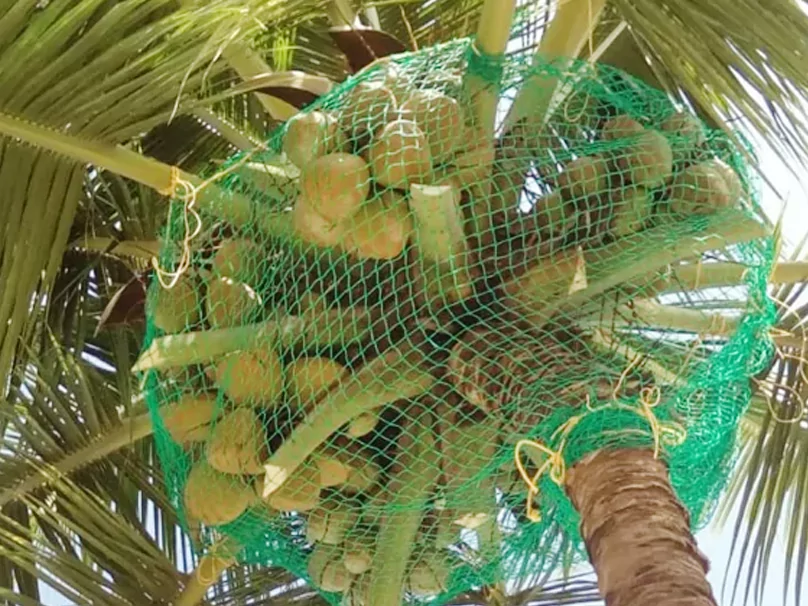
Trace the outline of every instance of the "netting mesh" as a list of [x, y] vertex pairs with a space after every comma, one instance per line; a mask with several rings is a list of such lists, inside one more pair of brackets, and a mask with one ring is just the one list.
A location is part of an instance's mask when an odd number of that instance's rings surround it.
[[[140, 362], [169, 490], [183, 518], [205, 547], [229, 536], [243, 561], [284, 566], [317, 586], [334, 603], [381, 606], [419, 600], [438, 604], [469, 588], [502, 580], [515, 588], [583, 557], [577, 514], [564, 493], [562, 469], [599, 448], [656, 447], [669, 463], [672, 483], [696, 526], [704, 525], [731, 468], [736, 427], [750, 397], [749, 378], [767, 363], [772, 308], [766, 296], [766, 280], [774, 255], [741, 153], [726, 137], [676, 109], [664, 95], [611, 68], [564, 62], [486, 61], [463, 40], [376, 64], [322, 98], [273, 134], [265, 150], [232, 158], [204, 188], [180, 199], [171, 208], [161, 262], [175, 268], [187, 252], [188, 266], [170, 290], [155, 282], [149, 294], [149, 339]], [[535, 104], [552, 89], [562, 91], [546, 115], [506, 121], [493, 138], [476, 117], [483, 97], [496, 94], [503, 111], [517, 95], [532, 95]], [[516, 469], [513, 449], [526, 438], [547, 448], [525, 450], [524, 466], [530, 476], [542, 468], [535, 505], [541, 519], [527, 518], [528, 489]]]

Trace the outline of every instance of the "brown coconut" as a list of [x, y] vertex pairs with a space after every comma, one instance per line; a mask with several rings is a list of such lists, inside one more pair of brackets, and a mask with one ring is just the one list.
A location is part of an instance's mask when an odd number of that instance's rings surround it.
[[463, 143], [471, 144], [469, 148], [459, 151], [450, 162], [451, 166], [445, 169], [444, 176], [455, 180], [454, 184], [460, 189], [467, 189], [490, 179], [495, 155], [494, 142], [468, 128], [467, 135], [470, 140]]
[[355, 460], [349, 467], [349, 472], [347, 478], [341, 487], [343, 491], [349, 494], [353, 494], [372, 491], [376, 487], [381, 474], [381, 469], [378, 464], [369, 459], [365, 458], [364, 460]]
[[176, 402], [160, 408], [160, 413], [162, 420], [173, 440], [181, 444], [191, 441], [196, 429], [203, 428], [207, 432], [209, 423], [213, 421], [218, 412], [218, 408], [215, 395], [203, 393], [198, 395], [190, 394], [184, 395]]
[[283, 392], [284, 380], [284, 372], [282, 363], [278, 355], [268, 347], [258, 350], [232, 352], [219, 361], [216, 368], [216, 382], [224, 391], [230, 400], [237, 404], [246, 403], [267, 407], [271, 407], [275, 405]]
[[250, 408], [239, 408], [227, 414], [216, 422], [211, 436], [206, 445], [206, 458], [211, 467], [223, 473], [236, 474], [260, 474], [264, 472], [264, 464], [268, 456], [265, 430], [261, 421], [255, 412]]
[[685, 214], [709, 214], [717, 212], [730, 206], [731, 201], [729, 188], [721, 173], [713, 165], [706, 163], [691, 166], [676, 175], [671, 185], [670, 192], [671, 209], [676, 213]]
[[303, 169], [318, 158], [331, 153], [343, 151], [347, 143], [344, 135], [335, 117], [328, 113], [319, 111], [298, 114], [290, 119], [287, 123], [287, 129], [283, 141], [283, 150], [289, 160], [299, 168]]
[[338, 545], [342, 543], [348, 532], [359, 519], [359, 510], [347, 504], [328, 501], [311, 510], [307, 516], [306, 537], [309, 542], [320, 542], [332, 545]]
[[610, 230], [612, 234], [618, 237], [627, 236], [643, 229], [651, 213], [652, 205], [647, 192], [644, 188], [635, 186], [629, 186], [614, 190], [610, 197], [612, 206], [611, 211]]
[[425, 136], [433, 161], [437, 163], [443, 162], [449, 159], [463, 142], [462, 138], [465, 131], [463, 114], [459, 103], [454, 99], [438, 91], [430, 90], [417, 90], [412, 92], [407, 101], [402, 104], [400, 114], [402, 118], [413, 121]]
[[332, 153], [317, 159], [307, 166], [301, 176], [301, 197], [309, 207], [331, 224], [337, 224], [353, 214], [366, 199], [370, 186], [370, 174], [368, 165], [361, 157], [345, 153]]
[[344, 224], [335, 224], [325, 219], [310, 206], [305, 199], [299, 197], [292, 211], [292, 220], [295, 232], [301, 239], [316, 246], [325, 248], [338, 246], [345, 234]]
[[307, 571], [313, 583], [322, 590], [328, 592], [342, 592], [348, 590], [353, 579], [351, 575], [342, 564], [340, 551], [336, 546], [322, 544], [318, 544], [309, 556]]
[[187, 479], [184, 491], [184, 501], [186, 516], [210, 526], [224, 524], [232, 521], [239, 517], [254, 501], [253, 489], [240, 478], [218, 472], [204, 461], [200, 461], [193, 466]]
[[659, 128], [672, 138], [672, 147], [674, 162], [679, 164], [693, 157], [701, 145], [705, 142], [706, 138], [701, 122], [696, 116], [683, 112], [678, 112], [671, 115], [660, 124]]
[[673, 156], [671, 147], [666, 138], [660, 132], [647, 130], [642, 133], [630, 146], [619, 152], [616, 161], [618, 168], [622, 171], [624, 178], [634, 185], [650, 189], [660, 186], [671, 177], [673, 166]]
[[577, 224], [578, 212], [573, 202], [566, 200], [559, 190], [556, 190], [537, 199], [535, 208], [533, 212], [537, 214], [537, 221], [539, 226], [549, 231], [549, 233], [556, 237], [560, 237], [569, 233]]
[[432, 168], [432, 161], [427, 140], [424, 134], [412, 120], [399, 119], [389, 123], [375, 137], [369, 149], [369, 161], [373, 175], [379, 184], [385, 186], [406, 189], [410, 184], [424, 182], [428, 177]]
[[370, 596], [371, 574], [364, 574], [354, 578], [349, 588], [344, 594], [341, 606], [372, 606], [370, 602]]
[[450, 573], [449, 565], [445, 557], [436, 553], [424, 553], [412, 564], [407, 577], [407, 589], [414, 595], [420, 597], [434, 596], [446, 590]]
[[744, 192], [740, 177], [734, 169], [728, 164], [719, 159], [712, 159], [703, 163], [712, 168], [722, 176], [727, 186], [730, 198], [730, 204], [735, 205], [740, 199]]
[[342, 365], [328, 358], [322, 357], [309, 357], [297, 359], [286, 368], [286, 379], [287, 399], [293, 407], [308, 408], [320, 397], [339, 381], [348, 375], [347, 369]]
[[396, 113], [397, 105], [396, 99], [392, 91], [382, 83], [374, 82], [360, 82], [348, 94], [339, 117], [339, 124], [352, 138], [359, 139], [375, 133], [393, 119]]
[[373, 553], [375, 545], [375, 534], [367, 528], [358, 527], [346, 535], [342, 544], [343, 548], [343, 563], [345, 567], [351, 574], [360, 575], [366, 572], [371, 568], [373, 561]]
[[199, 321], [199, 295], [194, 281], [189, 275], [183, 274], [173, 287], [169, 289], [162, 287], [157, 291], [151, 311], [153, 324], [161, 330], [170, 334], [182, 332]]
[[412, 218], [405, 200], [395, 200], [393, 193], [393, 204], [388, 204], [384, 196], [365, 203], [345, 224], [345, 234], [342, 245], [344, 250], [361, 258], [382, 260], [396, 258], [402, 253], [413, 230]]
[[604, 140], [611, 141], [624, 138], [633, 137], [641, 134], [644, 130], [643, 126], [637, 121], [626, 115], [620, 115], [606, 121], [601, 129], [601, 135]]
[[573, 160], [566, 165], [563, 173], [559, 174], [558, 183], [561, 193], [569, 200], [580, 200], [603, 192], [608, 186], [608, 169], [605, 160], [598, 156], [585, 156]]
[[269, 506], [278, 511], [296, 511], [300, 512], [313, 510], [320, 502], [321, 485], [320, 480], [320, 472], [316, 465], [310, 463], [306, 463], [294, 471], [278, 489], [273, 492], [266, 500]]
[[212, 269], [217, 276], [230, 278], [234, 280], [246, 283], [255, 280], [259, 265], [266, 255], [262, 248], [250, 239], [242, 238], [231, 238], [223, 241], [218, 248], [213, 258]]
[[374, 410], [369, 412], [363, 413], [355, 417], [349, 422], [347, 430], [348, 435], [354, 438], [365, 436], [374, 430], [378, 424], [380, 420], [378, 413]]
[[262, 304], [261, 299], [254, 290], [245, 284], [226, 277], [214, 277], [207, 282], [206, 302], [206, 319], [212, 328], [219, 328], [236, 326], [256, 321]]

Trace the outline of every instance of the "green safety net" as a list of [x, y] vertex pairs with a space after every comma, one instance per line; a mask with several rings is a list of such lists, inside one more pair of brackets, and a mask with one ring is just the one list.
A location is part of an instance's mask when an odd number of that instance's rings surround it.
[[[334, 603], [381, 606], [416, 601], [439, 604], [473, 587], [504, 581], [513, 590], [584, 558], [578, 515], [564, 492], [563, 468], [602, 448], [654, 447], [669, 465], [672, 484], [696, 528], [706, 523], [732, 467], [736, 429], [750, 399], [750, 378], [768, 364], [773, 311], [765, 287], [775, 253], [744, 158], [750, 152], [673, 105], [666, 95], [608, 66], [578, 62], [482, 57], [467, 39], [374, 63], [276, 130], [263, 149], [233, 157], [200, 186], [178, 181], [161, 256], [162, 274], [149, 291], [149, 335], [137, 367], [141, 370], [170, 496], [204, 551], [225, 545], [243, 562], [281, 566], [306, 579]], [[539, 491], [531, 491], [517, 469], [516, 457]]]

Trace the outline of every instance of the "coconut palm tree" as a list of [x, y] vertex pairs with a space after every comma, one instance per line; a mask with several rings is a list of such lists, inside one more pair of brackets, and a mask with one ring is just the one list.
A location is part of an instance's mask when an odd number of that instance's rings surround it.
[[[78, 604], [167, 604], [194, 582], [193, 538], [182, 531], [164, 487], [148, 414], [129, 372], [143, 338], [144, 281], [148, 279], [175, 166], [189, 179], [235, 151], [253, 149], [278, 122], [374, 56], [476, 33], [482, 1], [366, 4], [361, 12], [350, 2], [289, 0], [204, 3], [151, 0], [114, 2], [8, 0], [0, 5], [0, 188], [4, 191], [0, 312], [0, 371], [5, 398], [1, 409], [0, 524], [0, 596], [11, 603], [39, 603], [43, 582]], [[808, 145], [799, 110], [808, 83], [802, 63], [808, 22], [796, 3], [747, 1], [695, 7], [685, 1], [615, 0], [609, 3], [568, 1], [555, 11], [536, 1], [519, 32], [526, 46], [550, 55], [591, 57], [618, 67], [692, 104], [704, 119], [719, 127], [736, 116], [745, 118], [796, 168]], [[798, 586], [803, 576], [808, 525], [798, 523], [806, 512], [806, 431], [798, 424], [774, 423], [775, 416], [797, 419], [803, 367], [798, 329], [805, 310], [792, 310], [807, 275], [796, 263], [780, 273], [782, 350], [761, 382], [760, 394], [746, 420], [741, 471], [732, 492], [750, 511], [749, 531], [739, 545], [750, 561], [749, 580], [765, 567], [775, 524], [786, 506], [792, 509], [788, 548], [797, 556], [791, 575]], [[638, 465], [651, 489], [640, 501], [665, 515], [666, 522], [653, 531], [681, 538], [682, 571], [705, 597], [702, 563], [691, 540], [686, 518], [667, 487], [666, 470], [643, 451], [623, 460], [612, 453], [600, 453], [569, 472], [568, 491], [581, 512], [590, 510]], [[272, 595], [273, 603], [320, 603], [314, 592], [280, 569], [230, 566], [211, 557], [203, 565], [227, 570], [208, 595], [208, 603], [246, 603]], [[583, 533], [606, 594], [629, 573], [612, 569], [602, 543], [625, 544], [585, 524]], [[531, 590], [507, 598], [509, 604], [558, 603], [564, 595], [583, 604], [596, 599], [592, 586], [582, 583]], [[481, 592], [460, 597], [460, 603], [485, 603]], [[358, 18], [368, 30], [361, 37], [348, 27]], [[642, 521], [646, 510], [638, 508], [631, 514]], [[624, 530], [631, 528], [631, 517], [619, 521]]]

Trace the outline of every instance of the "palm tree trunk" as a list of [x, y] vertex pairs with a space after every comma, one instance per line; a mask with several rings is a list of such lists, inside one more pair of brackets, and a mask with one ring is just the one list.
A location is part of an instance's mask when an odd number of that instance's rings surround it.
[[591, 562], [597, 573], [600, 590], [608, 606], [717, 606], [706, 577], [708, 562], [698, 548], [690, 530], [688, 513], [676, 498], [668, 478], [667, 466], [648, 449], [604, 449], [587, 456], [568, 471], [566, 482], [567, 493], [581, 516], [581, 530]]
[[[581, 517], [581, 532], [607, 606], [717, 606], [705, 574], [709, 565], [698, 549], [689, 528], [689, 514], [679, 502], [671, 485], [666, 464], [654, 456], [653, 449], [600, 449], [583, 458], [567, 471], [565, 483], [568, 495]], [[595, 392], [600, 399], [610, 398], [620, 373], [610, 376], [593, 372], [596, 360], [586, 352], [582, 335], [563, 331], [530, 331], [516, 324], [497, 323], [468, 332], [456, 346], [450, 359], [450, 377], [460, 395], [488, 413], [508, 420], [507, 427], [518, 435], [526, 435], [552, 412], [554, 406], [579, 402], [584, 391]], [[531, 385], [538, 381], [549, 381], [561, 376], [593, 377], [551, 401], [535, 397]], [[620, 395], [626, 398], [637, 394], [643, 383], [643, 376], [623, 377]]]

